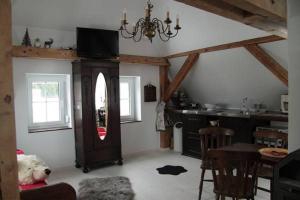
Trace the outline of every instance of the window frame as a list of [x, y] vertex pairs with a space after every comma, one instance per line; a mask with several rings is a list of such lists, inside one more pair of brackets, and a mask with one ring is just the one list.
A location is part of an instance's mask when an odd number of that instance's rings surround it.
[[[120, 84], [123, 82], [128, 83], [129, 87], [129, 107], [130, 115], [121, 116], [121, 112], [120, 114], [121, 122], [131, 121], [135, 121], [136, 119], [136, 110], [135, 106], [136, 98], [136, 86], [135, 88], [136, 77], [130, 76], [120, 76]], [[121, 94], [120, 96], [120, 110], [121, 108]]]
[[[67, 88], [68, 82], [69, 80], [68, 75], [62, 74], [39, 74], [33, 73], [35, 74], [26, 74], [27, 84], [27, 90], [28, 94], [27, 98], [28, 102], [28, 129], [29, 133], [33, 132], [37, 132], [45, 130], [54, 130], [66, 128], [70, 128], [71, 124], [71, 118], [68, 106], [68, 92]], [[32, 83], [35, 82], [39, 82], [37, 81], [46, 82], [58, 82], [59, 84], [59, 105], [60, 119], [59, 121], [43, 122], [38, 122], [34, 123], [33, 121], [32, 92]]]

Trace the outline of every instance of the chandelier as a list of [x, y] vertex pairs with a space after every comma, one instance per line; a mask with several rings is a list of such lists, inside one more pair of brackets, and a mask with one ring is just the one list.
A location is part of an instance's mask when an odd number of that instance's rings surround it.
[[128, 23], [126, 15], [126, 11], [123, 12], [123, 19], [121, 19], [121, 25], [119, 29], [120, 32], [123, 38], [129, 39], [131, 38], [136, 42], [142, 41], [141, 40], [143, 35], [147, 38], [152, 42], [152, 40], [155, 36], [157, 32], [161, 40], [165, 42], [169, 40], [171, 38], [173, 38], [177, 36], [178, 32], [181, 28], [179, 25], [179, 18], [177, 15], [176, 20], [176, 25], [174, 28], [175, 32], [174, 34], [171, 30], [171, 24], [172, 22], [170, 18], [170, 14], [168, 10], [166, 14], [166, 20], [165, 18], [164, 22], [156, 18], [151, 19], [151, 14], [153, 7], [153, 6], [150, 1], [151, 0], [147, 0], [147, 5], [145, 9], [145, 16], [144, 18], [140, 18], [133, 26], [131, 31], [129, 31], [127, 27]]

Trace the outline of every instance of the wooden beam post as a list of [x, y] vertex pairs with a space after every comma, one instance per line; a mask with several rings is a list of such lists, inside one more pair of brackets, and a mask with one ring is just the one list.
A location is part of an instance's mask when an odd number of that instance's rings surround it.
[[287, 86], [288, 86], [288, 71], [283, 67], [266, 52], [259, 46], [257, 44], [253, 44], [251, 45], [246, 45], [245, 48], [258, 60], [268, 69], [281, 81]]
[[13, 80], [12, 57], [11, 53], [12, 49], [12, 21], [11, 0], [0, 0], [0, 124], [0, 163], [1, 185], [1, 192], [0, 196], [4, 200], [18, 200], [19, 198], [18, 180], [17, 173], [18, 169], [16, 157], [16, 138], [15, 123], [14, 108], [13, 85]]
[[185, 61], [183, 65], [179, 71], [176, 75], [174, 79], [170, 84], [168, 87], [166, 92], [165, 93], [164, 98], [163, 98], [166, 103], [169, 99], [170, 99], [172, 95], [178, 88], [181, 83], [184, 79], [185, 77], [198, 59], [199, 57], [199, 53], [194, 53], [196, 54], [190, 54]]
[[162, 100], [165, 93], [169, 83], [168, 78], [168, 74], [169, 66], [159, 66], [160, 83], [160, 97]]
[[[163, 100], [163, 98], [169, 84], [168, 77], [168, 72], [170, 65], [171, 64], [167, 64], [169, 65], [159, 66], [160, 84], [160, 99]], [[161, 131], [160, 134], [160, 148], [169, 148], [170, 146], [171, 135], [170, 130], [167, 129], [166, 131]], [[166, 61], [168, 63], [169, 63], [167, 58]]]

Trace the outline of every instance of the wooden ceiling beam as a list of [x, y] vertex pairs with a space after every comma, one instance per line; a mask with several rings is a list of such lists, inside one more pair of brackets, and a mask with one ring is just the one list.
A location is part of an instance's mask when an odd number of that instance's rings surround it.
[[12, 52], [12, 56], [15, 57], [33, 58], [42, 59], [58, 59], [73, 60], [78, 59], [78, 58], [75, 51], [71, 50], [58, 49], [52, 48], [37, 48], [33, 47], [17, 46], [13, 46]]
[[[286, 0], [174, 0], [191, 6], [196, 8], [204, 10], [220, 16], [234, 20], [242, 23], [271, 33], [282, 37], [287, 38], [287, 31], [286, 8]], [[271, 3], [274, 1], [276, 3]]]
[[174, 92], [177, 90], [181, 83], [184, 79], [190, 70], [199, 58], [199, 54], [197, 53], [193, 53], [195, 54], [190, 54], [185, 61], [181, 68], [177, 73], [175, 77], [168, 87], [165, 93], [164, 92], [164, 96], [163, 100], [166, 102], [169, 101], [169, 100]]
[[235, 20], [240, 20], [245, 14], [245, 12], [240, 9], [233, 6], [221, 0], [175, 0], [175, 1], [183, 3], [205, 11], [209, 12], [228, 18]]
[[286, 39], [278, 36], [272, 35], [273, 36], [268, 36], [262, 37], [246, 40], [230, 43], [219, 45], [203, 48], [190, 51], [189, 51], [173, 54], [165, 57], [169, 59], [172, 58], [187, 56], [191, 54], [198, 53], [204, 53], [216, 51], [224, 50], [228, 49], [244, 47], [245, 45], [258, 44], [273, 42], [278, 41]]
[[[12, 55], [15, 57], [35, 58], [42, 59], [59, 59], [72, 60], [79, 59], [79, 58], [74, 50], [69, 50], [50, 48], [38, 48], [32, 47], [18, 46], [14, 46], [12, 50]], [[142, 64], [160, 66], [169, 66], [169, 63], [166, 58], [160, 57], [141, 56], [121, 54], [119, 58], [115, 60], [118, 60], [123, 63], [138, 64]]]
[[288, 86], [288, 71], [282, 66], [266, 52], [259, 46], [257, 44], [253, 44], [251, 45], [246, 45], [245, 48], [259, 61], [268, 69], [282, 82], [287, 86]]
[[119, 60], [122, 63], [139, 64], [143, 64], [159, 66], [168, 67], [169, 65], [169, 63], [167, 59], [162, 57], [155, 57], [145, 56], [129, 55], [121, 54]]
[[275, 21], [283, 21], [283, 22], [287, 20], [287, 7], [286, 0], [222, 0], [229, 4], [251, 13], [257, 15], [274, 20]]
[[18, 175], [18, 168], [16, 154], [16, 137], [15, 120], [13, 86], [13, 71], [11, 51], [12, 49], [12, 19], [11, 0], [0, 0], [0, 123], [1, 121], [0, 130], [0, 174], [1, 178], [0, 189], [0, 199], [7, 200], [19, 200]]

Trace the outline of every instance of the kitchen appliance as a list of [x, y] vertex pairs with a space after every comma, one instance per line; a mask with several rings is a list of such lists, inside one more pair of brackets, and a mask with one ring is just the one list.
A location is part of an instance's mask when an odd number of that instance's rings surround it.
[[281, 111], [284, 113], [288, 113], [288, 95], [281, 95]]
[[173, 128], [174, 144], [174, 150], [175, 152], [179, 152], [182, 153], [182, 130], [183, 124], [182, 122], [178, 122], [174, 124]]

